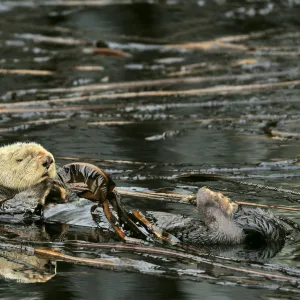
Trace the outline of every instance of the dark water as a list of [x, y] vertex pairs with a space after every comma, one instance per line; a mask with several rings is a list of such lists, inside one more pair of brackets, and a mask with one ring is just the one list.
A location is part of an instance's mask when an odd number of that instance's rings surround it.
[[[133, 299], [139, 299], [142, 297], [146, 299], [197, 299], [203, 296], [208, 299], [237, 299], [244, 294], [245, 299], [252, 299], [262, 296], [262, 299], [267, 299], [267, 292], [255, 291], [251, 291], [251, 295], [247, 289], [238, 287], [234, 289], [230, 288], [225, 289], [221, 287], [205, 283], [198, 283], [184, 282], [168, 279], [164, 279], [153, 276], [149, 276], [136, 274], [121, 274], [98, 270], [90, 269], [83, 267], [77, 267], [74, 274], [74, 269], [61, 263], [60, 268], [61, 272], [52, 280], [44, 284], [31, 284], [22, 286], [22, 296], [26, 299], [52, 299], [56, 297], [60, 297], [66, 299], [93, 299], [97, 298], [112, 299], [123, 299], [126, 297]], [[17, 292], [14, 285], [6, 282], [2, 282], [2, 290], [1, 295], [16, 298], [20, 297], [20, 288]]]
[[[300, 7], [296, 1], [154, 1], [150, 3], [123, 4], [114, 2], [104, 5], [81, 1], [65, 1], [63, 6], [59, 1], [0, 1], [0, 92], [2, 101], [0, 109], [1, 145], [17, 141], [36, 141], [53, 153], [60, 166], [70, 161], [59, 157], [74, 157], [149, 163], [145, 165], [118, 163], [102, 163], [101, 167], [110, 173], [119, 187], [172, 188], [186, 188], [189, 192], [204, 184], [212, 188], [226, 191], [236, 200], [245, 200], [268, 204], [291, 205], [285, 194], [220, 182], [199, 183], [170, 180], [171, 176], [214, 168], [228, 176], [234, 176], [246, 181], [298, 191], [299, 164], [297, 160], [263, 171], [255, 168], [261, 164], [295, 159], [299, 156], [300, 102], [298, 81], [300, 77], [299, 58], [300, 25], [299, 20]], [[293, 291], [278, 291], [274, 282], [259, 289], [225, 283], [216, 285], [208, 279], [199, 282], [134, 273], [116, 272], [58, 262], [57, 275], [45, 283], [19, 284], [12, 280], [1, 279], [0, 294], [3, 299], [93, 299], [97, 298], [114, 299], [242, 299], [297, 299], [299, 291], [296, 283]], [[264, 263], [299, 268], [299, 245], [297, 235], [294, 241], [289, 241], [275, 257], [264, 259]], [[125, 202], [136, 208], [158, 210], [193, 215], [193, 209], [186, 205], [125, 198]], [[123, 98], [104, 98], [117, 93], [155, 91], [183, 91], [209, 87], [225, 90], [200, 91], [189, 95], [128, 95]], [[157, 79], [174, 78], [173, 83], [135, 87], [104, 87], [104, 83]], [[174, 79], [194, 76], [210, 77], [192, 84], [187, 84]], [[266, 135], [263, 130], [269, 120], [277, 121], [273, 136]], [[107, 56], [97, 49], [106, 46], [119, 51]], [[171, 131], [177, 131], [173, 136], [155, 140], [147, 139]], [[108, 126], [90, 123], [107, 121], [132, 122]], [[281, 215], [298, 221], [298, 213], [279, 211]], [[246, 35], [220, 45], [218, 38]], [[31, 75], [28, 70], [43, 70], [51, 73]], [[47, 100], [68, 98], [69, 102], [48, 102]], [[246, 85], [238, 91], [232, 92], [233, 86]], [[298, 196], [289, 196], [297, 202], [292, 205], [297, 206]], [[87, 85], [85, 90], [70, 89]], [[31, 105], [22, 101], [41, 101]], [[208, 48], [202, 42], [213, 41]], [[92, 84], [103, 84], [96, 90]], [[287, 81], [295, 81], [290, 84], [279, 84]], [[211, 274], [219, 274], [212, 267]], [[82, 100], [70, 99], [87, 96]], [[16, 70], [16, 74], [9, 74], [10, 70]], [[260, 86], [274, 83], [267, 88]]]

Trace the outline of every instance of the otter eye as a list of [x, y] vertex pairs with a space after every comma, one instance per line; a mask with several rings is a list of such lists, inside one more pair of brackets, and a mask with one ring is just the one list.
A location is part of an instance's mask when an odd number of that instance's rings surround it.
[[16, 159], [17, 162], [22, 162], [24, 160], [22, 159]]

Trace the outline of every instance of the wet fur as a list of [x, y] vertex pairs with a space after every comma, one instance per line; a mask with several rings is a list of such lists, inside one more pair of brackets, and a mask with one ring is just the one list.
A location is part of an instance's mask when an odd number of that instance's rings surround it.
[[6, 146], [0, 147], [0, 186], [12, 189], [23, 190], [39, 183], [45, 179], [44, 175], [48, 173], [48, 178], [55, 178], [56, 172], [55, 163], [52, 163], [48, 169], [42, 165], [43, 161], [46, 156], [50, 156], [54, 160], [53, 155], [37, 143], [16, 143]]

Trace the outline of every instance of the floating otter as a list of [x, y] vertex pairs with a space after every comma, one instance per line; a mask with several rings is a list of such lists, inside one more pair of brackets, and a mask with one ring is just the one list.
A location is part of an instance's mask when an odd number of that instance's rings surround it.
[[222, 194], [214, 192], [205, 187], [198, 190], [196, 202], [197, 204], [197, 209], [202, 219], [191, 218], [167, 213], [155, 212], [149, 213], [158, 226], [165, 229], [176, 236], [183, 242], [187, 244], [201, 245], [206, 244], [234, 244], [247, 243], [251, 244], [274, 243], [283, 243], [288, 233], [289, 226], [274, 215], [271, 211], [258, 208], [254, 208], [236, 204]]
[[[33, 143], [19, 143], [0, 148], [0, 165], [3, 170], [0, 179], [1, 190], [4, 195], [0, 212], [3, 220], [16, 220], [15, 216], [19, 213], [18, 222], [24, 217], [32, 217], [28, 210], [35, 215], [38, 210], [46, 222], [56, 222], [77, 225], [83, 225], [82, 216], [92, 216], [95, 222], [94, 226], [99, 225], [117, 233], [118, 237], [125, 241], [132, 241], [132, 239], [146, 240], [158, 238], [174, 244], [192, 244], [196, 245], [211, 244], [237, 244], [254, 240], [266, 243], [283, 243], [287, 234], [287, 225], [274, 216], [271, 212], [260, 209], [255, 209], [237, 205], [221, 194], [202, 187], [197, 193], [197, 209], [203, 220], [155, 212], [149, 213], [152, 218], [153, 223], [149, 222], [142, 214], [136, 211], [128, 211], [123, 207], [117, 194], [114, 190], [115, 185], [108, 175], [100, 169], [92, 165], [84, 163], [77, 163], [69, 164], [59, 169], [56, 173], [53, 156], [40, 145]], [[66, 202], [66, 194], [70, 195], [69, 204], [53, 204], [52, 198], [54, 193], [59, 198]], [[92, 206], [81, 201], [74, 195], [74, 190], [80, 196], [98, 203]], [[23, 210], [18, 209], [23, 206]]]

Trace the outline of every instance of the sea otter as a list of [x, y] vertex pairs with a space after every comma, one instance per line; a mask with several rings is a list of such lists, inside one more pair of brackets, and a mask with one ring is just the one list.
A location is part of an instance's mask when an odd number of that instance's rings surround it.
[[246, 243], [251, 244], [283, 243], [290, 229], [288, 224], [278, 218], [270, 211], [236, 204], [223, 194], [214, 192], [207, 188], [203, 187], [198, 190], [196, 201], [197, 209], [201, 218], [197, 219], [168, 213], [155, 212], [147, 213], [153, 218], [152, 220], [160, 227], [165, 229], [176, 236], [183, 242], [187, 244], [201, 245], [216, 244], [222, 245]]
[[[265, 210], [237, 205], [220, 193], [216, 193], [206, 188], [199, 189], [196, 202], [198, 211], [201, 218], [197, 219], [157, 212], [148, 212], [146, 216], [152, 219], [152, 223], [138, 213], [125, 209], [114, 189], [115, 185], [109, 176], [96, 166], [84, 163], [75, 163], [66, 165], [56, 171], [53, 155], [37, 143], [18, 143], [0, 148], [0, 164], [1, 168], [0, 183], [1, 200], [0, 221], [21, 222], [25, 219], [36, 217], [41, 218], [46, 222], [51, 222], [94, 227], [98, 226], [117, 233], [118, 237], [125, 241], [134, 238], [149, 240], [155, 236], [174, 244], [179, 243], [198, 245], [211, 244], [237, 244], [258, 241], [264, 243], [283, 243], [288, 232], [287, 225], [270, 212]], [[61, 200], [69, 203], [57, 204], [57, 197]], [[82, 198], [88, 199], [98, 203], [93, 205]]]

